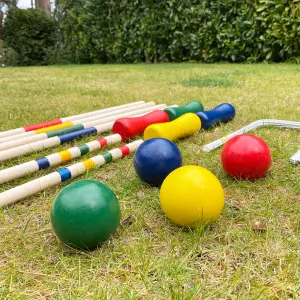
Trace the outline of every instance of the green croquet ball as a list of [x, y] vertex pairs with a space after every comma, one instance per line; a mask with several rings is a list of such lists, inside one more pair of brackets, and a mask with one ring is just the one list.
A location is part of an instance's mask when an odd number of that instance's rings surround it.
[[70, 184], [60, 191], [53, 203], [51, 211], [51, 222], [55, 233], [62, 242], [74, 248], [93, 250], [100, 244], [108, 239], [116, 230], [120, 221], [120, 208], [118, 200], [113, 191], [101, 182], [90, 180], [82, 180]]

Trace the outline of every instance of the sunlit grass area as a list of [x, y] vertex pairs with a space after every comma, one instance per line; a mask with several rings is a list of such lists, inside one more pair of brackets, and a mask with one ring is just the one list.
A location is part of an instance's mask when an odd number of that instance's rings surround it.
[[[121, 205], [122, 222], [117, 233], [97, 250], [90, 252], [82, 252], [70, 249], [60, 243], [53, 233], [50, 222], [50, 210], [52, 202], [61, 188], [69, 182], [35, 195], [13, 205], [0, 209], [0, 298], [5, 299], [224, 299], [298, 299], [300, 295], [300, 166], [292, 166], [288, 160], [300, 147], [300, 131], [265, 127], [251, 132], [262, 138], [269, 144], [273, 158], [273, 164], [266, 177], [255, 182], [239, 181], [227, 177], [221, 165], [220, 156], [221, 148], [205, 154], [201, 146], [259, 119], [270, 118], [300, 121], [300, 65], [241, 65], [164, 64], [160, 65], [107, 65], [16, 68], [0, 68], [0, 131], [49, 120], [140, 100], [181, 105], [192, 100], [200, 100], [206, 109], [210, 109], [223, 102], [230, 102], [235, 106], [237, 114], [233, 121], [176, 142], [182, 153], [184, 163], [202, 166], [212, 171], [219, 179], [225, 190], [225, 209], [217, 222], [208, 228], [183, 229], [171, 224], [160, 208], [158, 188], [149, 187], [141, 182], [135, 174], [132, 155], [99, 168], [77, 179], [89, 178], [102, 181], [116, 193]], [[61, 150], [70, 148], [70, 143], [59, 147], [17, 159], [0, 163], [1, 169]], [[51, 172], [54, 168], [0, 186], [0, 192]], [[96, 139], [94, 135], [74, 142], [78, 145]], [[253, 230], [253, 225], [257, 220], [265, 225], [261, 231]], [[90, 158], [96, 153], [85, 155]]]

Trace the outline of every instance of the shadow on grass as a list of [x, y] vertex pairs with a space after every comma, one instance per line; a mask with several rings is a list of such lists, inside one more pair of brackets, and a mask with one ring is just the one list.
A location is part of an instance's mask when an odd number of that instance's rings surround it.
[[233, 72], [214, 73], [203, 76], [198, 78], [194, 78], [187, 80], [183, 81], [182, 84], [187, 87], [234, 87], [239, 85], [236, 81], [229, 77], [233, 75], [241, 75], [241, 72], [237, 71], [233, 71]]
[[183, 85], [187, 87], [233, 87], [237, 86], [237, 83], [234, 81], [229, 79], [214, 77], [204, 77], [200, 78], [196, 78], [188, 80], [182, 82]]

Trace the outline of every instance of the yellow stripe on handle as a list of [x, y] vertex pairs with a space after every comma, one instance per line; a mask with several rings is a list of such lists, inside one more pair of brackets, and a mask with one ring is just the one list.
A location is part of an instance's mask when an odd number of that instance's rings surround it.
[[55, 125], [47, 127], [41, 129], [35, 130], [34, 131], [36, 134], [45, 133], [56, 130], [58, 130], [70, 127], [74, 125], [72, 122], [65, 122], [67, 123], [58, 124], [60, 125]]
[[59, 154], [61, 158], [61, 162], [66, 162], [71, 160], [72, 158], [72, 157], [71, 153], [67, 150], [64, 150], [57, 153]]
[[82, 162], [86, 170], [89, 170], [95, 168], [96, 166], [95, 162], [91, 159], [89, 159], [82, 161]]
[[196, 114], [192, 113], [187, 113], [171, 122], [166, 123], [154, 124], [147, 127], [144, 133], [144, 141], [152, 138], [165, 138], [171, 141], [192, 135], [198, 132], [201, 127], [201, 123], [200, 119]]

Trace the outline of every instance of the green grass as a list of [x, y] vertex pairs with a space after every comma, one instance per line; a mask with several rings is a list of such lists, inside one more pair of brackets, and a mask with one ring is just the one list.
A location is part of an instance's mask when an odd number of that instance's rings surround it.
[[[193, 78], [189, 80], [186, 80], [182, 82], [183, 86], [190, 87], [232, 87], [237, 85], [237, 83], [233, 80], [228, 78], [233, 74], [229, 73], [214, 73], [210, 75], [206, 76], [202, 76], [198, 78]], [[233, 73], [236, 74], [236, 73], [237, 72]]]
[[[225, 135], [253, 121], [264, 118], [299, 120], [300, 112], [300, 65], [235, 65], [167, 64], [163, 65], [106, 65], [27, 68], [0, 68], [0, 131], [52, 119], [143, 99], [168, 104], [182, 104], [198, 98], [208, 110], [223, 102], [230, 102], [236, 107], [237, 115], [232, 122], [177, 142], [186, 165], [193, 164], [208, 168], [219, 178], [225, 190], [226, 200], [225, 209], [217, 222], [207, 229], [184, 230], [171, 224], [161, 210], [159, 202], [159, 189], [149, 187], [141, 183], [135, 174], [131, 157], [107, 165], [80, 178], [93, 178], [103, 181], [114, 190], [120, 201], [123, 221], [131, 215], [135, 222], [122, 225], [114, 236], [94, 252], [79, 252], [65, 247], [56, 239], [51, 228], [49, 214], [52, 201], [64, 185], [49, 189], [14, 205], [0, 209], [0, 299], [223, 299], [300, 299], [300, 227], [300, 169], [289, 164], [288, 158], [299, 149], [299, 131], [263, 127], [253, 132], [268, 141], [273, 157], [273, 165], [267, 177], [256, 182], [238, 181], [226, 177], [220, 162], [220, 149], [207, 153], [201, 152], [201, 146]], [[0, 192], [49, 172], [48, 170], [11, 183], [0, 185]], [[3, 163], [3, 168], [39, 157], [40, 153]], [[256, 220], [266, 223], [266, 230], [262, 232], [253, 231], [252, 226]], [[201, 78], [222, 82], [230, 81], [235, 85], [201, 83]], [[71, 146], [66, 145], [45, 151], [43, 155]], [[79, 145], [96, 137], [91, 136], [75, 143]], [[197, 83], [185, 86], [181, 83], [189, 81]]]

